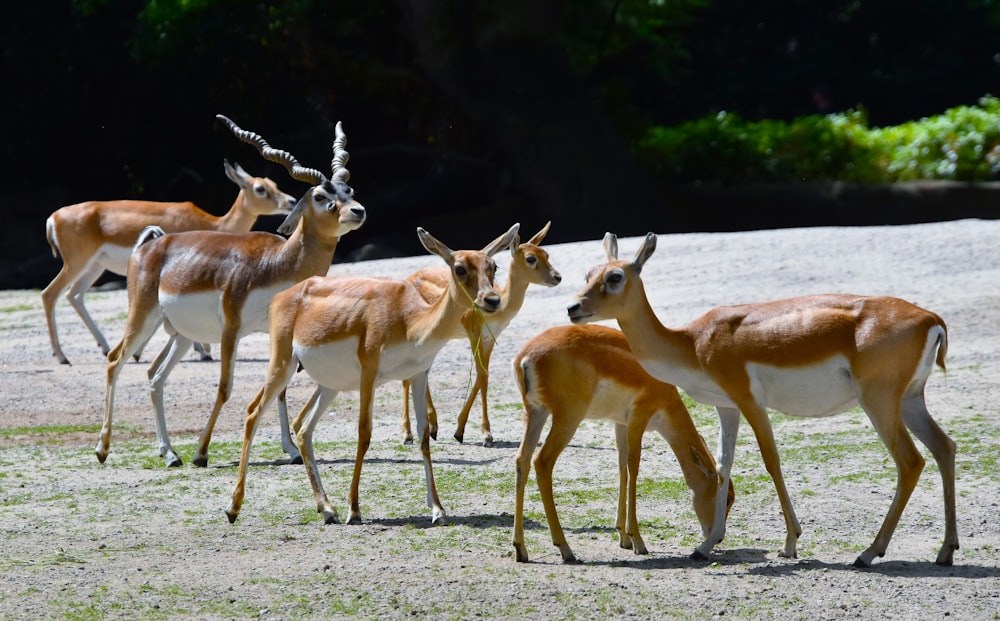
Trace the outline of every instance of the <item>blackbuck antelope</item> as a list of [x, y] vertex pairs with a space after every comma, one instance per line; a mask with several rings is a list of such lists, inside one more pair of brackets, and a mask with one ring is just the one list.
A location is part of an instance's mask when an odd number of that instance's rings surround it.
[[[932, 419], [925, 404], [924, 386], [936, 363], [943, 371], [947, 347], [947, 328], [939, 316], [900, 299], [839, 294], [813, 295], [769, 302], [716, 308], [680, 329], [667, 328], [659, 322], [647, 298], [640, 275], [656, 246], [656, 236], [648, 233], [632, 260], [618, 260], [617, 238], [609, 232], [603, 240], [608, 262], [590, 269], [585, 287], [566, 308], [573, 324], [616, 318], [640, 364], [655, 378], [675, 384], [695, 400], [716, 406], [720, 419], [719, 466], [725, 485], [729, 483], [741, 411], [753, 430], [767, 470], [774, 482], [786, 523], [786, 542], [779, 555], [794, 558], [801, 529], [784, 482], [767, 408], [802, 418], [834, 415], [860, 404], [891, 454], [897, 469], [897, 486], [889, 510], [873, 543], [855, 560], [855, 566], [869, 567], [875, 557], [883, 556], [925, 463], [907, 430], [929, 448], [939, 467], [943, 484], [945, 528], [944, 541], [935, 562], [949, 566], [959, 545], [955, 508], [955, 444]], [[725, 533], [724, 498], [717, 498], [713, 531], [694, 553], [695, 558], [706, 558]]]
[[[516, 489], [513, 540], [517, 562], [528, 562], [523, 525], [524, 495], [534, 452], [547, 421], [551, 415], [551, 428], [534, 461], [537, 482], [553, 542], [567, 564], [577, 560], [566, 540], [557, 514], [553, 493], [552, 473], [557, 458], [569, 443], [583, 419], [608, 419], [614, 422], [619, 471], [619, 489], [616, 525], [620, 546], [641, 555], [649, 553], [639, 531], [636, 510], [636, 487], [644, 432], [654, 429], [668, 442], [677, 459], [688, 487], [692, 490], [694, 510], [705, 537], [711, 531], [715, 517], [715, 504], [720, 481], [715, 462], [674, 386], [655, 380], [642, 369], [621, 332], [599, 325], [550, 327], [524, 344], [513, 360], [513, 371], [524, 402], [523, 435], [516, 459]], [[727, 496], [727, 512], [734, 499], [733, 488], [730, 482]]]
[[510, 245], [519, 225], [514, 226], [480, 251], [453, 251], [421, 228], [417, 230], [420, 241], [428, 251], [439, 256], [448, 266], [450, 274], [447, 291], [433, 302], [427, 302], [409, 281], [345, 276], [309, 279], [276, 296], [271, 304], [271, 355], [265, 383], [248, 407], [238, 476], [226, 514], [231, 523], [237, 519], [244, 499], [246, 476], [252, 442], [261, 414], [284, 389], [300, 366], [319, 386], [292, 424], [318, 507], [328, 525], [340, 521], [323, 488], [315, 460], [312, 438], [317, 423], [340, 390], [360, 390], [357, 452], [349, 496], [349, 524], [360, 523], [359, 487], [362, 464], [371, 439], [373, 397], [376, 386], [391, 381], [410, 379], [417, 427], [425, 470], [427, 503], [432, 510], [432, 523], [443, 523], [446, 518], [434, 483], [426, 409], [426, 387], [429, 370], [439, 350], [452, 338], [465, 312], [474, 306], [489, 314], [497, 311], [502, 300], [493, 283], [496, 266], [491, 256]]
[[105, 270], [121, 275], [126, 275], [128, 259], [139, 235], [147, 226], [155, 225], [167, 233], [197, 230], [212, 230], [238, 233], [249, 232], [259, 216], [289, 213], [296, 202], [294, 198], [280, 191], [273, 180], [251, 176], [239, 166], [224, 162], [225, 174], [241, 189], [226, 215], [220, 216], [209, 214], [190, 202], [155, 202], [134, 200], [90, 201], [62, 207], [50, 215], [46, 222], [46, 236], [55, 257], [62, 257], [63, 267], [41, 294], [53, 353], [61, 364], [71, 364], [59, 345], [55, 308], [61, 294], [68, 289], [67, 299], [88, 328], [105, 357], [111, 348], [84, 305], [84, 296]]
[[[340, 237], [362, 226], [366, 217], [365, 208], [356, 201], [348, 184], [346, 137], [338, 122], [332, 163], [333, 179], [327, 179], [320, 171], [301, 167], [290, 153], [271, 148], [259, 135], [243, 130], [219, 115], [238, 139], [255, 145], [265, 158], [285, 165], [293, 178], [314, 184], [297, 203], [279, 228], [288, 238], [264, 232], [238, 234], [213, 231], [184, 232], [151, 239], [154, 235], [142, 235], [128, 263], [127, 279], [129, 308], [123, 339], [109, 354], [104, 421], [95, 453], [103, 464], [109, 452], [115, 389], [122, 362], [147, 340], [162, 316], [170, 340], [148, 371], [160, 453], [170, 467], [183, 463], [171, 447], [164, 414], [163, 387], [171, 371], [193, 342], [221, 342], [221, 373], [215, 404], [203, 431], [193, 463], [198, 466], [207, 466], [209, 443], [218, 414], [229, 397], [238, 341], [247, 333], [268, 331], [268, 305], [275, 294], [310, 276], [327, 273]], [[295, 459], [297, 452], [288, 439], [286, 413], [282, 410], [283, 444]]]
[[[454, 437], [461, 443], [471, 409], [478, 393], [481, 399], [482, 409], [481, 429], [485, 446], [492, 446], [494, 441], [489, 424], [487, 401], [490, 359], [499, 336], [522, 307], [528, 286], [533, 283], [552, 288], [561, 282], [561, 275], [550, 263], [548, 253], [539, 246], [550, 228], [549, 222], [527, 242], [520, 243], [517, 236], [512, 244], [508, 278], [500, 289], [501, 305], [495, 312], [487, 315], [474, 309], [467, 311], [462, 319], [462, 325], [456, 338], [467, 337], [471, 348], [475, 370], [475, 381], [460, 412]], [[446, 290], [450, 276], [447, 268], [427, 267], [407, 277], [428, 301], [434, 301]], [[413, 441], [409, 415], [409, 384], [404, 380], [403, 436], [406, 443]], [[428, 389], [427, 397], [428, 417], [432, 437], [437, 438], [437, 414]]]

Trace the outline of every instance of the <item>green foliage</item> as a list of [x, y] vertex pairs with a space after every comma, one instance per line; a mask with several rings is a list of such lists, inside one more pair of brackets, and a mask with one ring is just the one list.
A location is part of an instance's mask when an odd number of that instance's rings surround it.
[[863, 109], [836, 114], [803, 116], [788, 123], [772, 120], [748, 121], [735, 114], [722, 112], [675, 126], [659, 126], [649, 129], [638, 145], [639, 156], [660, 179], [671, 182], [704, 182], [726, 184], [835, 180], [868, 183], [883, 183], [924, 179], [967, 181], [1000, 180], [1000, 99], [986, 95], [977, 106], [961, 106], [947, 110], [944, 114], [885, 128], [870, 128]]

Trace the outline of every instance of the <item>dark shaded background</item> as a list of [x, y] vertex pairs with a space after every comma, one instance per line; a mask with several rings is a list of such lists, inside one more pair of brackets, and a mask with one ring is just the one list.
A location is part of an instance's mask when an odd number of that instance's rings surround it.
[[[210, 212], [223, 213], [236, 194], [222, 173], [222, 158], [236, 160], [254, 174], [268, 174], [293, 195], [306, 188], [235, 139], [213, 117], [221, 112], [294, 153], [303, 164], [327, 170], [335, 121], [343, 120], [349, 139], [351, 183], [370, 214], [364, 229], [343, 238], [338, 261], [366, 249], [405, 255], [421, 252], [413, 230], [422, 225], [453, 246], [483, 244], [515, 221], [532, 232], [551, 218], [553, 242], [597, 238], [607, 229], [626, 236], [647, 231], [726, 230], [807, 224], [883, 223], [907, 211], [888, 197], [895, 215], [874, 216], [861, 200], [823, 185], [818, 195], [785, 189], [780, 199], [758, 189], [664, 188], [635, 164], [628, 146], [648, 125], [677, 123], [723, 109], [754, 119], [778, 119], [864, 107], [876, 127], [928, 116], [1000, 91], [1000, 28], [993, 0], [916, 0], [912, 2], [696, 0], [656, 3], [616, 0], [493, 2], [475, 0], [276, 1], [270, 4], [229, 0], [149, 3], [136, 0], [10, 3], [0, 29], [4, 45], [2, 110], [5, 181], [0, 197], [7, 217], [0, 241], [0, 288], [43, 287], [59, 268], [44, 239], [44, 218], [64, 204], [93, 199], [193, 200]], [[272, 230], [278, 223], [270, 218], [257, 227]]]

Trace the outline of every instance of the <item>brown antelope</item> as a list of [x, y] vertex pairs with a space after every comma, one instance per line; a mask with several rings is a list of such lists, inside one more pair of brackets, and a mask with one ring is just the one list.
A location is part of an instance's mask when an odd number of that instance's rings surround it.
[[46, 222], [46, 236], [55, 257], [63, 257], [62, 269], [41, 293], [53, 354], [61, 364], [71, 364], [60, 347], [56, 322], [55, 307], [61, 294], [68, 288], [67, 299], [95, 338], [103, 354], [107, 355], [110, 349], [104, 336], [84, 306], [84, 296], [105, 270], [125, 276], [128, 259], [139, 235], [146, 226], [155, 225], [167, 233], [196, 230], [212, 230], [241, 233], [250, 231], [258, 216], [289, 213], [295, 202], [294, 198], [280, 191], [274, 181], [267, 178], [252, 177], [239, 166], [224, 162], [225, 174], [241, 189], [226, 215], [220, 216], [209, 214], [190, 202], [157, 202], [133, 200], [103, 201], [89, 201], [63, 207], [51, 214]]
[[[316, 184], [299, 200], [278, 231], [290, 235], [287, 239], [264, 231], [239, 234], [205, 231], [170, 234], [149, 241], [151, 236], [143, 233], [129, 261], [127, 275], [129, 309], [123, 339], [109, 354], [104, 421], [95, 453], [103, 464], [109, 451], [115, 388], [122, 363], [149, 338], [162, 316], [170, 340], [148, 370], [160, 452], [169, 467], [183, 463], [170, 445], [163, 408], [163, 387], [170, 372], [194, 342], [221, 342], [221, 374], [215, 404], [203, 431], [193, 463], [198, 466], [207, 466], [209, 442], [218, 414], [230, 395], [237, 344], [246, 333], [268, 331], [268, 305], [273, 295], [310, 276], [327, 273], [340, 237], [360, 227], [366, 219], [365, 209], [353, 198], [353, 191], [348, 185], [346, 138], [338, 122], [332, 163], [333, 179], [327, 179], [319, 170], [302, 168], [290, 153], [271, 148], [259, 135], [239, 129], [232, 121], [219, 115], [237, 137], [256, 146], [265, 158], [283, 164], [295, 179]], [[283, 432], [283, 444], [295, 459], [294, 447]], [[282, 410], [283, 431], [288, 427]]]
[[[620, 546], [641, 555], [649, 553], [639, 531], [636, 510], [636, 487], [644, 431], [655, 430], [670, 444], [693, 496], [693, 506], [705, 537], [713, 527], [716, 497], [720, 481], [715, 462], [674, 386], [655, 380], [642, 369], [621, 332], [599, 325], [550, 327], [524, 344], [513, 360], [513, 371], [524, 402], [523, 436], [516, 458], [516, 489], [513, 540], [517, 562], [529, 561], [523, 531], [524, 494], [534, 452], [547, 421], [552, 416], [551, 428], [534, 461], [537, 483], [554, 545], [558, 547], [565, 563], [576, 562], [576, 558], [566, 540], [556, 511], [552, 483], [553, 466], [585, 418], [608, 419], [614, 422], [619, 461], [619, 490], [616, 526]], [[727, 512], [734, 499], [733, 488], [730, 483], [727, 498]]]
[[424, 464], [427, 502], [432, 511], [432, 524], [443, 523], [446, 518], [434, 484], [425, 396], [428, 372], [439, 350], [452, 338], [464, 313], [474, 305], [486, 313], [494, 313], [502, 301], [493, 283], [496, 266], [491, 255], [510, 245], [519, 225], [514, 226], [480, 251], [452, 251], [420, 227], [416, 233], [426, 250], [443, 258], [450, 272], [447, 291], [433, 302], [427, 302], [409, 281], [345, 276], [309, 279], [277, 295], [271, 304], [271, 353], [265, 384], [248, 407], [239, 470], [227, 515], [230, 522], [236, 521], [242, 506], [251, 445], [261, 413], [283, 391], [298, 368], [304, 369], [319, 386], [292, 424], [317, 504], [326, 524], [339, 522], [338, 513], [329, 501], [320, 480], [313, 449], [312, 436], [317, 423], [339, 391], [360, 390], [360, 407], [357, 451], [351, 487], [348, 494], [349, 511], [348, 524], [360, 524], [359, 485], [362, 466], [372, 433], [372, 404], [375, 387], [389, 381], [407, 379], [411, 381], [416, 422]]
[[[754, 432], [767, 472], [772, 476], [786, 522], [786, 542], [779, 555], [794, 558], [801, 529], [786, 488], [767, 408], [803, 418], [833, 415], [860, 404], [891, 454], [897, 469], [897, 486], [890, 508], [873, 543], [855, 561], [856, 567], [869, 567], [875, 557], [882, 557], [925, 463], [907, 430], [929, 448], [938, 465], [943, 483], [945, 527], [944, 541], [935, 562], [951, 566], [954, 552], [959, 547], [955, 508], [955, 444], [929, 415], [924, 398], [924, 386], [936, 363], [943, 371], [947, 347], [947, 328], [939, 316], [900, 299], [839, 294], [813, 295], [769, 302], [716, 308], [680, 329], [667, 328], [659, 322], [647, 298], [640, 275], [656, 246], [656, 236], [648, 233], [632, 260], [619, 260], [616, 236], [607, 233], [603, 244], [609, 262], [590, 269], [585, 287], [566, 308], [573, 324], [616, 318], [640, 364], [657, 379], [675, 384], [695, 400], [717, 407], [721, 426], [718, 462], [724, 484], [729, 482], [741, 412]], [[692, 556], [704, 559], [725, 534], [724, 499], [717, 498], [713, 531]]]
[[[548, 253], [539, 246], [550, 228], [550, 221], [526, 243], [519, 243], [517, 236], [512, 244], [508, 278], [500, 290], [501, 300], [500, 308], [488, 316], [471, 308], [462, 318], [462, 329], [457, 338], [467, 337], [472, 351], [475, 370], [475, 381], [461, 410], [454, 436], [459, 442], [463, 441], [465, 427], [477, 394], [481, 396], [482, 410], [481, 429], [485, 446], [492, 446], [494, 441], [489, 424], [487, 401], [490, 359], [498, 338], [523, 305], [526, 290], [531, 283], [553, 288], [561, 282], [561, 274], [550, 265]], [[446, 290], [449, 274], [447, 268], [429, 267], [420, 270], [408, 277], [426, 299], [433, 301]], [[404, 407], [402, 428], [405, 443], [413, 442], [409, 417], [408, 382], [404, 381]], [[428, 418], [432, 436], [436, 438], [437, 428], [437, 415], [428, 390]]]

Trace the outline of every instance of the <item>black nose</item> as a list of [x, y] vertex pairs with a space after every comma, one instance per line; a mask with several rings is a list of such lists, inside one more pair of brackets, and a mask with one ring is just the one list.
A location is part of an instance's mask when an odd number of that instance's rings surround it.
[[554, 278], [554, 279], [557, 284], [561, 282], [561, 278], [562, 279], [560, 274], [556, 274]]
[[484, 297], [484, 304], [489, 310], [494, 311], [498, 308], [501, 302], [500, 296], [496, 294], [492, 294]]
[[366, 212], [364, 207], [359, 205], [355, 206], [352, 206], [350, 210], [353, 215], [360, 219], [366, 217]]
[[580, 309], [580, 305], [581, 306], [579, 302], [575, 302], [570, 304], [567, 306], [567, 313], [572, 314]]

